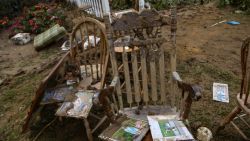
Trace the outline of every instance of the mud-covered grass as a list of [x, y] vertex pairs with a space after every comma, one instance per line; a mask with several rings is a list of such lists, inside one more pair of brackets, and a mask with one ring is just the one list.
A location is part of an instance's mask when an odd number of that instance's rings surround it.
[[22, 124], [26, 115], [26, 112], [29, 107], [31, 103], [31, 101], [35, 93], [36, 87], [40, 83], [41, 79], [44, 76], [41, 74], [31, 74], [29, 75], [21, 76], [13, 79], [10, 84], [6, 87], [2, 87], [0, 90], [1, 91], [0, 102], [1, 103], [0, 110], [1, 120], [0, 133], [1, 137], [0, 139], [12, 141], [21, 139], [23, 135], [20, 134]]

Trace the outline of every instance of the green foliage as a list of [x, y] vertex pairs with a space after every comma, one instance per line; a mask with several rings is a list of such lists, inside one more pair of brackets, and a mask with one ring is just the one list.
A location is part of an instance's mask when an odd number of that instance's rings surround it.
[[225, 5], [229, 5], [239, 8], [241, 10], [242, 10], [246, 11], [250, 13], [250, 0], [220, 0], [219, 6], [222, 7], [227, 6]]
[[118, 10], [128, 9], [132, 7], [133, 7], [132, 4], [133, 3], [129, 0], [113, 0], [111, 4], [113, 10], [114, 9], [120, 9]]
[[168, 8], [173, 5], [184, 5], [198, 3], [206, 1], [207, 0], [145, 0], [145, 1], [150, 3], [152, 6], [154, 8], [158, 10], [162, 10]]
[[22, 32], [26, 32], [31, 33], [38, 34], [43, 32], [52, 26], [56, 24], [60, 24], [61, 25], [66, 22], [64, 22], [66, 15], [65, 17], [63, 10], [62, 11], [61, 7], [54, 7], [49, 5], [43, 4], [40, 4], [33, 6], [27, 10], [23, 16], [15, 17], [17, 18], [13, 19], [13, 23], [9, 29], [11, 31], [10, 36], [14, 35], [17, 33]]

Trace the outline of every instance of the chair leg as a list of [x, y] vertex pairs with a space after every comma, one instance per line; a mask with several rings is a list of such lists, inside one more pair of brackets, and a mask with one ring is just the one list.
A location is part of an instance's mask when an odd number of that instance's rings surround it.
[[89, 128], [89, 123], [87, 119], [87, 118], [82, 119], [84, 120], [84, 124], [86, 129], [87, 136], [89, 141], [93, 141], [93, 138], [90, 127]]
[[234, 108], [231, 113], [224, 118], [220, 123], [220, 126], [216, 129], [216, 133], [217, 133], [221, 130], [225, 128], [225, 126], [229, 123], [241, 112], [241, 108], [237, 106], [237, 107]]
[[91, 132], [92, 133], [93, 133], [104, 123], [107, 118], [107, 116], [104, 116], [98, 123], [95, 127]]

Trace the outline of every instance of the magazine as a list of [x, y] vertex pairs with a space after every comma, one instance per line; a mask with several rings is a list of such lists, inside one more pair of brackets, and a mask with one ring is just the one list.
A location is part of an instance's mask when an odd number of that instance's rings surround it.
[[151, 132], [153, 140], [156, 141], [171, 141], [176, 140], [189, 141], [193, 141], [194, 139], [193, 137], [187, 128], [182, 121], [177, 120], [174, 116], [159, 115], [157, 116], [147, 116], [150, 127]]

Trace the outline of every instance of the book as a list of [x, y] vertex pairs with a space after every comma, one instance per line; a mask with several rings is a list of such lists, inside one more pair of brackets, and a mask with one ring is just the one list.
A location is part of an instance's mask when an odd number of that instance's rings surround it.
[[47, 104], [56, 103], [64, 102], [67, 97], [73, 96], [76, 91], [75, 89], [71, 89], [68, 87], [57, 87], [59, 88], [55, 88], [47, 89], [45, 90], [44, 95], [42, 99], [40, 104], [43, 105]]
[[90, 111], [93, 105], [92, 101], [93, 99], [93, 97], [96, 92], [97, 91], [91, 90], [85, 90], [83, 91], [79, 91], [75, 94], [77, 98], [74, 101], [70, 102], [64, 102], [58, 109], [56, 113], [57, 116], [63, 116], [79, 118], [87, 118]]
[[158, 115], [156, 116], [147, 116], [150, 127], [151, 132], [153, 140], [156, 141], [171, 141], [175, 140], [190, 141], [194, 141], [194, 139], [192, 135], [182, 121], [176, 119], [175, 116], [176, 115], [167, 115], [169, 116], [163, 115]]
[[148, 131], [149, 130], [148, 123], [147, 121], [136, 119], [125, 117], [120, 117], [117, 121], [117, 123], [110, 126], [99, 136], [101, 139], [111, 141], [141, 141]]

